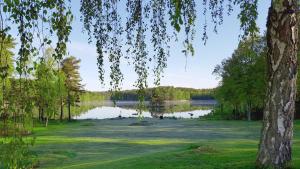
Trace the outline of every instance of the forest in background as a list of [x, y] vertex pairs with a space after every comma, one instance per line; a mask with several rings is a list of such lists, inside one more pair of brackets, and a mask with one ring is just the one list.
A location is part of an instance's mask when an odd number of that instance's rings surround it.
[[[149, 88], [145, 89], [144, 96], [145, 100], [150, 101], [161, 100], [165, 101], [166, 100], [206, 100], [214, 99], [214, 89], [201, 89], [185, 88], [181, 87], [165, 86], [158, 86], [160, 87]], [[127, 90], [121, 91], [115, 95], [111, 95], [110, 94], [109, 99], [114, 100], [112, 99], [127, 101], [138, 101], [138, 91], [137, 89], [135, 90]]]
[[[150, 101], [161, 100], [165, 101], [186, 100], [213, 100], [215, 97], [215, 89], [199, 89], [179, 87], [167, 86], [158, 86], [160, 87], [147, 88], [145, 91], [144, 97], [145, 101]], [[100, 92], [94, 91], [84, 91], [80, 96], [80, 100], [84, 102], [95, 101], [111, 100], [122, 101], [137, 101], [139, 100], [138, 89], [133, 89], [131, 90], [123, 90], [116, 93], [113, 93], [109, 91]]]

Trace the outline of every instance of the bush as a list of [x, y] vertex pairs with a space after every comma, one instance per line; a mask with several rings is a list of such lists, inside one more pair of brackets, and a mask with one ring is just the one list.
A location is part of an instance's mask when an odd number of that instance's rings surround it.
[[38, 164], [37, 163], [37, 156], [34, 152], [30, 151], [30, 147], [34, 145], [35, 139], [25, 139], [21, 137], [17, 136], [18, 137], [13, 137], [9, 138], [6, 140], [2, 140], [2, 142], [0, 142], [0, 149], [2, 150], [0, 156], [0, 169], [25, 169], [34, 168], [34, 165]]

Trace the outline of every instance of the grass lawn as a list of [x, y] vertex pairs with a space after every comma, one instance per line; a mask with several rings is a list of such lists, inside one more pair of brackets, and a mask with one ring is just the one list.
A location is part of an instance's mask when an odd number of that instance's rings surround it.
[[[207, 121], [187, 119], [176, 120], [172, 119], [146, 119], [148, 125], [135, 125], [138, 121], [135, 119], [124, 119], [120, 120], [85, 120], [62, 124], [53, 122], [47, 128], [41, 127], [35, 128], [34, 133], [37, 137], [36, 143], [34, 148], [38, 155], [40, 168], [91, 169], [186, 169], [220, 169], [224, 168], [233, 169], [239, 168], [243, 169], [248, 168], [254, 168], [261, 126], [261, 122], [229, 121]], [[293, 148], [293, 168], [300, 168], [300, 121], [296, 121]]]

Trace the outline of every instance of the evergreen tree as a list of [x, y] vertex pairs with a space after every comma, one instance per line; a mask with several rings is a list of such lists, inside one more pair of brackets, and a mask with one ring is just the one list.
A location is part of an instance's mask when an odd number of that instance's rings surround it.
[[79, 67], [80, 60], [75, 58], [75, 57], [72, 56], [67, 58], [62, 61], [62, 71], [64, 72], [65, 76], [65, 85], [67, 93], [66, 104], [67, 102], [68, 112], [68, 116], [69, 122], [71, 119], [71, 105], [75, 105], [75, 103], [80, 101], [80, 99], [79, 95], [82, 91], [81, 78], [79, 72], [80, 65]]

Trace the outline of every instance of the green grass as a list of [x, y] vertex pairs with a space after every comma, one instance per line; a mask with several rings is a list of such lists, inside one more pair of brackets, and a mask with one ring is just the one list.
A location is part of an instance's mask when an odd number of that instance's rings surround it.
[[[151, 119], [145, 119], [154, 125], [146, 126], [131, 126], [130, 124], [137, 122], [136, 119], [124, 119], [122, 120], [92, 120], [76, 121], [69, 123], [65, 123], [51, 122], [48, 128], [40, 127], [35, 128], [34, 133], [37, 137], [34, 149], [38, 155], [40, 168], [91, 169], [163, 169], [217, 169], [254, 168], [256, 155], [258, 144], [261, 122], [229, 121], [208, 121], [184, 119], [180, 120], [164, 119], [165, 120]], [[293, 168], [300, 168], [300, 131], [300, 121], [295, 121], [295, 136], [293, 148]]]

